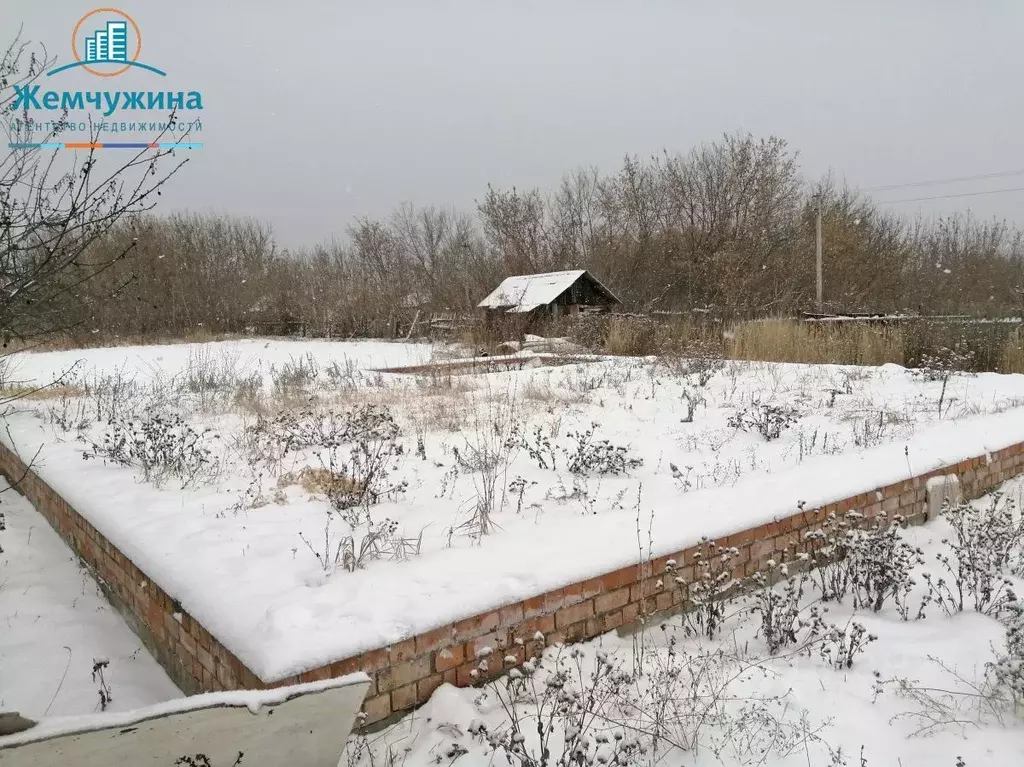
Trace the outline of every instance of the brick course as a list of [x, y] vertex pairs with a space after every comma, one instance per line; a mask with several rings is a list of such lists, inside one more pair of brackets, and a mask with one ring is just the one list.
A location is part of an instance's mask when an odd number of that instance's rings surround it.
[[[612, 630], [625, 630], [639, 620], [682, 609], [682, 592], [674, 580], [678, 577], [688, 583], [695, 577], [697, 553], [707, 551], [707, 543], [482, 613], [383, 648], [375, 649], [268, 685], [247, 668], [179, 605], [174, 597], [153, 582], [24, 464], [16, 454], [0, 444], [0, 471], [27, 497], [95, 575], [107, 597], [185, 694], [232, 689], [255, 689], [337, 677], [359, 670], [369, 674], [372, 683], [363, 706], [367, 723], [380, 722], [424, 702], [442, 682], [465, 686], [502, 673], [507, 655], [521, 663], [539, 631], [546, 644], [587, 640]], [[914, 524], [925, 520], [925, 485], [929, 477], [958, 474], [964, 499], [977, 497], [1006, 479], [1024, 473], [1024, 442], [989, 455], [977, 457], [815, 509], [802, 509], [789, 517], [718, 539], [717, 544], [739, 550], [731, 562], [734, 578], [747, 577], [765, 567], [768, 560], [791, 560], [797, 552], [813, 549], [803, 535], [820, 527], [830, 514], [856, 510], [869, 519], [884, 512], [898, 514]], [[486, 648], [492, 649], [486, 672], [476, 670]]]

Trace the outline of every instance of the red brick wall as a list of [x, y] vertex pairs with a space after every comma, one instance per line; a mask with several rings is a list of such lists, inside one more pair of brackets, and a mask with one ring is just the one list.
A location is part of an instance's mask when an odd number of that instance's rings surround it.
[[172, 597], [140, 570], [54, 491], [33, 472], [27, 470], [23, 461], [5, 446], [0, 445], [0, 470], [19, 491], [26, 496], [96, 576], [107, 597], [182, 691], [187, 694], [228, 689], [265, 687], [259, 680], [198, 623], [182, 611]]
[[[486, 645], [494, 650], [488, 674], [500, 674], [506, 654], [523, 661], [526, 646], [539, 631], [546, 644], [581, 641], [637, 622], [638, 618], [680, 609], [681, 591], [672, 587], [672, 577], [694, 578], [696, 556], [706, 543], [458, 621], [453, 624], [277, 682], [274, 686], [319, 680], [364, 670], [372, 680], [364, 707], [370, 724], [423, 703], [442, 682], [466, 687], [477, 680], [478, 650]], [[0, 470], [25, 494], [99, 578], [108, 596], [185, 693], [266, 686], [155, 584], [119, 552], [8, 449], [0, 445]], [[799, 511], [792, 516], [716, 540], [717, 545], [739, 549], [732, 561], [734, 579], [745, 578], [767, 568], [768, 559], [791, 561], [805, 545], [803, 534], [820, 527], [831, 512], [859, 511], [868, 518], [883, 513], [898, 514], [913, 522], [923, 521], [925, 513], [925, 482], [932, 476], [958, 474], [964, 498], [976, 497], [1002, 482], [1024, 472], [1024, 442], [985, 457], [975, 458], [816, 509]], [[668, 560], [676, 560], [671, 579], [665, 573]]]

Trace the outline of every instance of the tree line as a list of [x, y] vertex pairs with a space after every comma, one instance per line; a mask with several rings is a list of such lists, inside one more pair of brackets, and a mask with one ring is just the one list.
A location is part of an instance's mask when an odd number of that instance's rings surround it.
[[735, 134], [682, 153], [626, 158], [615, 173], [582, 168], [568, 173], [553, 191], [487, 188], [473, 211], [400, 204], [388, 218], [358, 218], [347, 229], [347, 240], [294, 251], [280, 247], [267, 223], [204, 213], [146, 214], [121, 223], [92, 246], [94, 261], [132, 245], [133, 259], [121, 259], [77, 290], [67, 305], [69, 324], [88, 334], [180, 337], [197, 331], [238, 332], [259, 322], [296, 323], [341, 334], [386, 335], [415, 309], [468, 312], [505, 276], [573, 268], [590, 268], [632, 311], [699, 311], [726, 318], [790, 315], [814, 307], [815, 210], [821, 205], [826, 307], [849, 311], [960, 313], [995, 317], [1021, 314], [1023, 239], [1015, 225], [961, 214], [932, 220], [906, 220], [830, 177], [810, 181], [801, 174], [797, 154], [780, 138]]

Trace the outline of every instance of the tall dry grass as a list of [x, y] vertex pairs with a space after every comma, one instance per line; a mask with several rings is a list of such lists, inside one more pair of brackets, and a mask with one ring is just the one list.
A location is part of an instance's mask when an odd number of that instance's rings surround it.
[[904, 332], [899, 328], [837, 323], [813, 325], [790, 320], [769, 320], [746, 323], [736, 326], [726, 336], [726, 356], [733, 359], [818, 364], [877, 365], [889, 363], [906, 364]]
[[26, 340], [11, 338], [4, 342], [2, 353], [6, 355], [29, 352], [70, 351], [81, 349], [189, 344], [244, 339], [246, 335], [238, 333], [216, 333], [203, 328], [197, 328], [179, 336], [147, 334], [67, 333], [57, 334], [44, 339]]
[[1024, 338], [1019, 327], [1012, 332], [1004, 345], [1003, 344], [999, 365], [999, 372], [1008, 373], [1024, 373]]
[[646, 356], [666, 354], [721, 355], [723, 351], [721, 325], [715, 322], [704, 323], [683, 317], [671, 320], [633, 315], [608, 314], [594, 317], [570, 319], [552, 327], [552, 332], [569, 338], [584, 347], [612, 355], [631, 356]]

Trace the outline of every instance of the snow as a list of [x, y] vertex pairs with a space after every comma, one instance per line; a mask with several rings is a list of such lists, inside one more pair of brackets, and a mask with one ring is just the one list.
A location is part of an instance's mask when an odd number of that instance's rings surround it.
[[0, 746], [8, 746], [57, 737], [68, 734], [131, 726], [147, 720], [183, 713], [218, 707], [246, 708], [250, 713], [256, 714], [263, 708], [282, 704], [298, 696], [369, 683], [369, 676], [360, 672], [332, 679], [265, 690], [215, 692], [177, 698], [160, 703], [132, 710], [73, 716], [52, 716], [41, 719], [35, 727], [13, 735], [0, 738]]
[[[752, 602], [735, 601], [721, 636], [713, 640], [686, 635], [679, 617], [634, 636], [610, 634], [574, 647], [583, 651], [582, 673], [575, 674], [575, 659], [570, 659], [569, 693], [585, 691], [599, 652], [628, 674], [638, 662], [646, 663], [648, 677], [665, 685], [667, 706], [660, 708], [648, 697], [644, 717], [662, 711], [664, 740], [658, 749], [624, 763], [641, 766], [682, 767], [761, 765], [768, 767], [804, 767], [808, 765], [899, 765], [903, 767], [1016, 767], [1024, 763], [1024, 712], [983, 700], [985, 664], [1006, 651], [1005, 630], [995, 618], [969, 611], [949, 617], [932, 604], [923, 620], [903, 621], [890, 603], [878, 613], [854, 611], [847, 600], [844, 604], [829, 603], [828, 619], [841, 626], [854, 619], [878, 637], [849, 668], [837, 671], [824, 664], [816, 651], [806, 654], [783, 650], [773, 659], [758, 632], [759, 616], [747, 612]], [[438, 687], [428, 702], [414, 714], [371, 736], [351, 738], [344, 762], [351, 767], [371, 767], [387, 753], [401, 754], [404, 767], [425, 767], [439, 763], [510, 765], [502, 753], [493, 753], [480, 733], [498, 736], [513, 725], [498, 696], [508, 697], [505, 678], [483, 688]], [[552, 763], [561, 755], [563, 728], [549, 704], [539, 724], [531, 690], [542, 690], [559, 662], [570, 656], [567, 647], [548, 647], [534, 682], [517, 700], [518, 736], [528, 753], [538, 753], [536, 730], [553, 721]], [[583, 721], [592, 743], [617, 732], [636, 737], [627, 725], [649, 723], [610, 704], [603, 707], [609, 685], [602, 686], [590, 706], [610, 717], [590, 716]], [[921, 548], [925, 563], [916, 572], [942, 570], [936, 559], [950, 530], [944, 519], [902, 533], [910, 544]], [[931, 707], [899, 693], [898, 680], [906, 680], [948, 708]], [[1001, 489], [1020, 504], [1024, 479], [1009, 482]], [[696, 742], [686, 751], [671, 747], [671, 740], [691, 735]], [[722, 677], [700, 673], [721, 663], [730, 673]], [[671, 667], [684, 670], [675, 684], [664, 676]], [[805, 611], [819, 599], [814, 590], [804, 596]], [[645, 689], [641, 680], [626, 687], [628, 695]], [[709, 692], [725, 679], [716, 705]], [[924, 590], [918, 587], [908, 602], [916, 605]], [[1018, 593], [1024, 588], [1024, 579], [1012, 578]], [[842, 753], [845, 761], [833, 761], [830, 751]], [[674, 661], [669, 651], [669, 639], [676, 641]], [[806, 745], [801, 741], [808, 732], [816, 734]], [[646, 647], [641, 661], [636, 647]], [[686, 718], [695, 708], [700, 717]], [[775, 721], [792, 729], [776, 728]]]
[[212, 344], [202, 343], [113, 347], [20, 354], [4, 358], [10, 369], [3, 374], [9, 383], [32, 383], [47, 384], [69, 373], [77, 379], [120, 373], [141, 380], [151, 380], [159, 375], [170, 376], [178, 375], [187, 367], [191, 355], [201, 354], [211, 348], [216, 348], [218, 353], [232, 356], [240, 367], [260, 366], [266, 369], [302, 360], [310, 355], [322, 364], [336, 363], [344, 367], [350, 363], [366, 369], [422, 364], [430, 361], [431, 347], [425, 344], [395, 343], [373, 341], [341, 342], [324, 340], [260, 339], [246, 339]]
[[78, 565], [78, 559], [27, 500], [13, 491], [1, 477], [0, 513], [5, 514], [6, 531], [0, 533], [0, 654], [0, 711], [18, 711], [27, 718], [84, 714], [99, 710], [98, 687], [92, 678], [93, 659], [110, 661], [103, 674], [113, 693], [108, 712], [122, 712], [180, 697], [179, 691], [104, 597], [92, 576]]
[[526, 313], [540, 306], [549, 304], [570, 287], [584, 274], [586, 270], [570, 270], [557, 272], [508, 277], [493, 291], [478, 304], [478, 308], [507, 309], [509, 313]]
[[[643, 555], [661, 555], [794, 513], [801, 503], [811, 508], [1005, 447], [1024, 439], [1024, 376], [956, 376], [948, 382], [939, 415], [940, 381], [926, 381], [895, 365], [876, 368], [729, 363], [703, 387], [690, 375], [655, 360], [607, 359], [580, 364], [444, 378], [371, 373], [370, 366], [422, 363], [439, 351], [426, 345], [320, 342], [243, 341], [205, 345], [204, 355], [245, 355], [273, 391], [273, 368], [310, 351], [325, 365], [344, 357], [360, 369], [347, 384], [322, 379], [298, 399], [338, 410], [370, 402], [389, 406], [402, 429], [403, 452], [391, 466], [393, 478], [409, 482], [405, 493], [371, 508], [375, 519], [391, 518], [405, 538], [423, 537], [419, 554], [399, 561], [380, 559], [355, 572], [324, 571], [310, 549], [334, 548], [348, 528], [328, 511], [326, 499], [293, 486], [281, 489], [282, 501], [240, 508], [239, 500], [254, 479], [238, 453], [237, 441], [252, 414], [206, 406], [184, 391], [170, 396], [197, 427], [216, 428], [227, 470], [215, 484], [182, 491], [172, 482], [159, 488], [142, 481], [128, 468], [81, 459], [88, 439], [99, 440], [103, 424], [94, 424], [81, 436], [56, 430], [47, 415], [54, 401], [24, 401], [25, 411], [8, 418], [9, 433], [1, 436], [27, 459], [37, 453], [37, 472], [257, 675], [269, 682], [407, 638], [474, 614], [635, 563]], [[514, 419], [532, 441], [537, 427], [556, 445], [557, 468], [540, 468], [524, 449], [513, 450], [496, 483], [504, 502], [491, 517], [496, 529], [482, 538], [460, 533], [479, 493], [480, 475], [460, 468], [459, 459]], [[168, 374], [187, 371], [190, 351], [182, 346], [25, 355], [19, 359], [19, 378], [41, 381], [81, 357], [85, 377], [127, 368], [155, 386]], [[620, 476], [575, 476], [564, 469], [572, 437], [598, 422], [595, 437], [625, 447], [644, 464]], [[729, 426], [729, 419], [759, 400], [799, 409], [798, 421], [773, 441]], [[282, 470], [320, 465], [312, 451], [299, 451]], [[272, 496], [274, 477], [263, 478], [262, 493]]]

